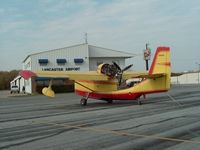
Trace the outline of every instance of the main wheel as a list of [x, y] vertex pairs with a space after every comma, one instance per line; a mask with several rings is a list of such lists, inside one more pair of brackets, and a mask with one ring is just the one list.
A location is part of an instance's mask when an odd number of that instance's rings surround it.
[[80, 101], [80, 104], [84, 106], [88, 105], [87, 104], [87, 99], [86, 98], [82, 98]]
[[112, 104], [113, 102], [113, 100], [106, 100], [108, 104]]
[[136, 101], [138, 102], [138, 105], [142, 105], [142, 104], [141, 100]]

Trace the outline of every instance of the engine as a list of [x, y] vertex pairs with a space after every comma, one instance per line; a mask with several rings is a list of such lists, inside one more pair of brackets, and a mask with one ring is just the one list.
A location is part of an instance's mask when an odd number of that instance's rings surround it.
[[129, 69], [133, 66], [132, 64], [125, 67], [126, 68], [121, 69], [119, 65], [115, 62], [113, 60], [113, 64], [102, 64], [98, 66], [97, 72], [100, 73], [104, 74], [110, 77], [111, 78], [112, 78], [116, 77], [118, 80], [119, 86], [120, 86], [123, 79], [122, 80], [123, 72]]
[[98, 66], [97, 72], [100, 73], [104, 74], [112, 78], [115, 77], [119, 70], [118, 69], [115, 65], [111, 64], [104, 63], [106, 64], [102, 64]]

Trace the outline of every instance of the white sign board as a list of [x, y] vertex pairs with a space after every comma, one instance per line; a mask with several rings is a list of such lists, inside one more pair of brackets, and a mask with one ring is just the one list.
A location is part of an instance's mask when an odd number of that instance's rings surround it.
[[144, 60], [150, 60], [151, 56], [151, 50], [149, 49], [145, 49], [144, 52]]

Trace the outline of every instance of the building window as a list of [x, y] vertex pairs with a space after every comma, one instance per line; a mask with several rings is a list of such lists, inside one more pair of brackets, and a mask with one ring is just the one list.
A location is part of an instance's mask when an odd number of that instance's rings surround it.
[[81, 58], [75, 58], [74, 61], [74, 63], [83, 63], [85, 61]]
[[56, 59], [57, 64], [58, 64], [61, 65], [59, 64], [63, 65], [67, 62], [66, 59]]
[[38, 59], [38, 63], [41, 64], [47, 64], [48, 63], [48, 59]]

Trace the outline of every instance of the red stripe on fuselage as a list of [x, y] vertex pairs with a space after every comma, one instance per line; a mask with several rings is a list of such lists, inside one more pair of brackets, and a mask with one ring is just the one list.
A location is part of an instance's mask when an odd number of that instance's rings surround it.
[[[91, 92], [89, 95], [90, 98], [98, 99], [102, 100], [100, 99], [104, 100], [103, 99], [120, 100], [136, 100], [142, 95], [155, 93], [166, 92], [167, 90], [165, 89], [163, 90], [159, 90], [149, 91], [134, 93], [127, 93], [119, 94], [105, 93]], [[81, 91], [76, 89], [75, 91], [78, 95], [83, 96], [87, 96], [88, 94], [89, 93], [85, 91]]]

